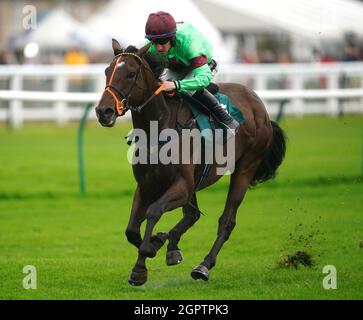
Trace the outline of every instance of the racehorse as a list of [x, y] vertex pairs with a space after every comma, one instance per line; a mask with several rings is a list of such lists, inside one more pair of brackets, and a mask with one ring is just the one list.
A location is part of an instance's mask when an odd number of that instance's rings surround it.
[[[204, 164], [143, 164], [137, 163], [132, 166], [137, 185], [134, 195], [130, 217], [126, 230], [126, 236], [129, 242], [138, 248], [137, 261], [128, 280], [131, 285], [143, 285], [147, 280], [146, 258], [154, 257], [163, 244], [168, 241], [166, 260], [167, 265], [174, 265], [182, 262], [182, 254], [178, 244], [181, 237], [199, 218], [201, 213], [197, 203], [196, 192], [215, 183], [222, 176], [215, 173], [218, 165], [214, 162], [202, 182], [201, 177], [205, 168]], [[218, 83], [220, 92], [228, 96], [234, 105], [240, 110], [244, 117], [244, 122], [240, 124], [234, 138], [235, 156], [234, 162], [235, 168], [230, 177], [230, 183], [226, 203], [218, 224], [217, 237], [209, 252], [201, 263], [192, 270], [191, 275], [194, 279], [208, 280], [210, 270], [215, 266], [217, 255], [235, 227], [237, 210], [250, 186], [273, 178], [284, 157], [286, 148], [284, 132], [275, 122], [271, 121], [263, 103], [254, 91], [240, 84], [228, 83]], [[181, 124], [189, 128], [196, 128], [190, 109], [179, 96], [169, 97], [162, 92], [158, 79], [165, 66], [154, 56], [147, 53], [150, 43], [140, 49], [130, 46], [124, 50], [114, 38], [112, 44], [114, 58], [105, 71], [107, 85], [96, 108], [97, 119], [102, 126], [111, 127], [115, 124], [117, 117], [131, 111], [133, 127], [144, 130], [149, 139], [151, 121], [157, 121], [159, 130], [176, 127]], [[183, 218], [167, 233], [152, 234], [154, 227], [163, 214], [180, 207], [183, 209]], [[141, 237], [140, 226], [146, 219], [145, 236]]]

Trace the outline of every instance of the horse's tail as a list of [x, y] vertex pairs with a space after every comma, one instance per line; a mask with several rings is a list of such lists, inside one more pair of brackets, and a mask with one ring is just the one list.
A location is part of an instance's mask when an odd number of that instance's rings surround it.
[[259, 183], [263, 182], [275, 177], [277, 169], [281, 164], [284, 158], [286, 150], [286, 138], [283, 130], [279, 126], [275, 121], [270, 121], [273, 129], [273, 136], [271, 145], [269, 149], [266, 153], [251, 182], [251, 185], [255, 185]]

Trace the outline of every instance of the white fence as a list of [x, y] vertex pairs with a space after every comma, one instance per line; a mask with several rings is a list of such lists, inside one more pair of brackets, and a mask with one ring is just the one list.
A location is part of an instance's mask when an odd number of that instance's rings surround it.
[[[277, 112], [278, 101], [287, 100], [291, 101], [286, 109], [286, 113], [300, 115], [312, 113], [321, 113], [336, 115], [344, 108], [344, 112], [358, 112], [363, 113], [363, 63], [359, 62], [351, 63], [315, 64], [277, 64], [247, 65], [243, 64], [221, 65], [219, 69], [217, 80], [223, 82], [233, 82], [242, 83], [253, 87], [265, 102], [269, 113], [273, 114]], [[85, 103], [98, 101], [105, 84], [104, 65], [73, 66], [51, 65], [17, 66], [0, 66], [0, 90], [0, 108], [0, 121], [7, 121], [15, 126], [21, 125], [24, 121], [37, 120], [54, 120], [61, 123], [80, 118], [84, 108]], [[81, 91], [90, 91], [86, 93], [66, 93], [70, 91]], [[87, 88], [79, 86], [87, 82]], [[47, 103], [43, 106], [39, 106], [43, 103]]]

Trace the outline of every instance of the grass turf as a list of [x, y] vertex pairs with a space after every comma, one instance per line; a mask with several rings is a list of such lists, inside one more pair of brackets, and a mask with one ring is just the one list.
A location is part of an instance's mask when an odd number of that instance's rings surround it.
[[[160, 250], [156, 258], [148, 260], [149, 279], [145, 285], [137, 288], [129, 286], [127, 279], [137, 256], [137, 250], [127, 242], [124, 232], [128, 220], [135, 183], [130, 166], [126, 160], [127, 147], [123, 138], [130, 128], [130, 124], [121, 124], [110, 130], [89, 122], [85, 132], [85, 152], [87, 179], [87, 196], [78, 195], [76, 135], [78, 125], [74, 124], [63, 127], [47, 124], [27, 124], [23, 129], [13, 130], [0, 126], [0, 299], [363, 299], [363, 250], [358, 246], [363, 237], [363, 182], [360, 172], [362, 145], [362, 118], [349, 116], [342, 118], [305, 117], [301, 119], [285, 118], [281, 124], [289, 138], [286, 158], [280, 169], [278, 178], [250, 190], [240, 208], [235, 229], [218, 256], [216, 266], [211, 272], [209, 282], [195, 281], [190, 276], [190, 271], [208, 252], [216, 236], [218, 218], [223, 208], [228, 186], [228, 177], [198, 194], [199, 207], [205, 214], [183, 237], [180, 244], [185, 259], [181, 265], [170, 267], [165, 266], [165, 247]], [[308, 251], [315, 262], [313, 267], [278, 268], [278, 260], [297, 251]], [[34, 265], [37, 269], [37, 290], [25, 290], [22, 286], [24, 265]], [[322, 283], [325, 276], [322, 271], [325, 265], [335, 265], [337, 272], [337, 290], [324, 290]], [[168, 231], [181, 218], [181, 209], [163, 215], [155, 231]]]

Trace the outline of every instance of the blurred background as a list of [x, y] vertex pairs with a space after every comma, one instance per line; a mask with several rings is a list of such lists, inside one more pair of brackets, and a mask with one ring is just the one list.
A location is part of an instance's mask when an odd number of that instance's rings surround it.
[[[162, 10], [172, 13], [177, 21], [190, 22], [207, 35], [214, 45], [214, 56], [220, 65], [216, 81], [231, 81], [244, 84], [256, 90], [358, 89], [363, 87], [363, 30], [360, 25], [363, 20], [363, 2], [356, 0], [299, 0], [295, 1], [279, 0], [234, 1], [230, 0], [188, 0], [184, 1], [144, 0], [127, 1], [123, 0], [80, 0], [68, 1], [36, 0], [30, 5], [24, 0], [2, 0], [0, 6], [0, 90], [24, 91], [101, 92], [104, 86], [103, 69], [112, 57], [111, 39], [116, 38], [125, 46], [130, 44], [141, 46], [144, 42], [144, 26], [149, 13]], [[40, 120], [50, 120], [62, 123], [79, 118], [82, 114], [83, 104], [71, 102], [54, 104], [46, 101], [16, 101], [12, 98], [0, 98], [0, 121], [19, 127], [24, 121]], [[343, 112], [363, 112], [359, 93], [336, 95], [303, 99], [299, 96], [290, 97], [286, 113], [301, 115], [307, 113], [322, 113], [339, 114]], [[260, 94], [267, 103], [268, 111], [272, 114], [279, 113], [279, 103], [287, 97], [266, 95]]]
[[[108, 41], [110, 37], [118, 38], [124, 45], [131, 44], [139, 45], [143, 43], [144, 25], [149, 13], [161, 9], [170, 11], [178, 21], [186, 21], [194, 24], [209, 36], [218, 52], [229, 53], [228, 57], [222, 57], [223, 61], [249, 63], [281, 63], [306, 62], [358, 61], [363, 59], [363, 32], [361, 25], [363, 14], [363, 1], [353, 0], [319, 0], [315, 1], [305, 0], [294, 1], [278, 0], [273, 2], [266, 0], [249, 1], [189, 0], [180, 2], [156, 0], [152, 1], [142, 0], [131, 1], [119, 0], [77, 0], [73, 1], [35, 0], [29, 6], [27, 1], [17, 0], [3, 0], [0, 4], [1, 19], [0, 30], [1, 62], [22, 64], [31, 63], [51, 64], [64, 62], [65, 55], [69, 50], [77, 48], [87, 53], [89, 63], [107, 62], [109, 57], [105, 54], [110, 53]], [[37, 45], [38, 50], [32, 49], [28, 46], [33, 43]], [[34, 15], [30, 16], [31, 9], [36, 9]], [[26, 26], [27, 21], [34, 24]]]

